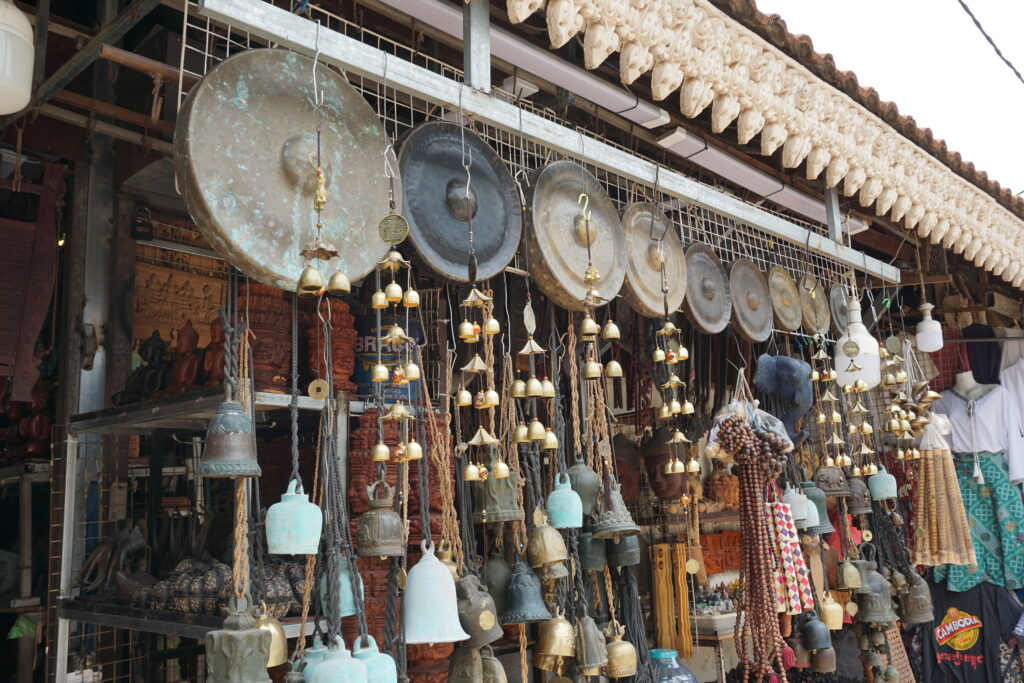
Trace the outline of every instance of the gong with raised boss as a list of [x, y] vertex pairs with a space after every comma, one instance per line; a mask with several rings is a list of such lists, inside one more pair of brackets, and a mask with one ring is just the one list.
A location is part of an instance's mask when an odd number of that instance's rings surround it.
[[768, 283], [764, 275], [753, 261], [746, 259], [739, 259], [733, 263], [730, 272], [730, 289], [732, 297], [732, 317], [741, 335], [749, 341], [756, 342], [766, 341], [771, 335], [773, 318], [772, 306]]
[[624, 212], [621, 219], [626, 245], [626, 270], [621, 296], [633, 310], [647, 317], [657, 317], [676, 311], [681, 305], [686, 294], [686, 279], [687, 275], [685, 255], [678, 235], [663, 212], [652, 203], [640, 202], [629, 205]]
[[687, 292], [684, 301], [684, 308], [690, 321], [701, 331], [708, 334], [716, 334], [724, 330], [730, 321], [732, 309], [729, 280], [723, 265], [711, 247], [702, 243], [693, 243], [686, 249], [687, 277]]

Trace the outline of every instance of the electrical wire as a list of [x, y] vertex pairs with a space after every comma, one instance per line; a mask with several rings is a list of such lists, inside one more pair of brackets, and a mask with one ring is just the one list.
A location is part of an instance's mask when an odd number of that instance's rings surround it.
[[987, 32], [964, 0], [956, 0], [971, 19], [979, 31], [993, 49], [999, 58], [1011, 69], [1019, 81], [1024, 85], [1024, 77], [1021, 73], [1008, 58], [1004, 56], [1002, 52], [993, 39]]

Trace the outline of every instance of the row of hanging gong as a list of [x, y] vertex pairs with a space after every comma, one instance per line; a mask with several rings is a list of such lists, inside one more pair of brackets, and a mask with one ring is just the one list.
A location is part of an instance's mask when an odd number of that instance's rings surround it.
[[[298, 55], [276, 50], [253, 50], [223, 61], [188, 95], [176, 140], [176, 168], [189, 208], [211, 243], [247, 276], [306, 295], [348, 294], [350, 281], [374, 273], [378, 286], [370, 301], [374, 310], [408, 312], [420, 304], [409, 274], [403, 290], [398, 275], [412, 266], [395, 248], [409, 232], [426, 263], [441, 276], [470, 284], [457, 337], [471, 348], [483, 346], [460, 371], [464, 383], [451, 398], [456, 412], [473, 407], [465, 421], [477, 430], [459, 449], [470, 450], [461, 477], [482, 487], [480, 521], [501, 521], [500, 505], [487, 510], [487, 501], [509, 500], [519, 486], [521, 465], [511, 466], [500, 456], [493, 337], [501, 331], [490, 296], [479, 284], [504, 269], [519, 246], [524, 201], [531, 205], [525, 249], [533, 277], [552, 301], [583, 313], [578, 332], [585, 380], [622, 376], [616, 361], [601, 365], [596, 342], [619, 337], [614, 322], [598, 327], [593, 311], [618, 294], [625, 278], [632, 303], [665, 318], [656, 354], [670, 364], [686, 359], [667, 314], [680, 306], [685, 278], [666, 267], [685, 268], [681, 254], [668, 259], [664, 250], [678, 247], [652, 207], [633, 210], [634, 222], [655, 247], [648, 259], [656, 289], [626, 277], [623, 225], [599, 182], [579, 165], [555, 161], [533, 174], [522, 197], [507, 170], [488, 145], [461, 126], [438, 122], [417, 127], [403, 142], [396, 169], [377, 116], [344, 79]], [[404, 644], [461, 642], [451, 664], [452, 680], [505, 680], [501, 666], [485, 647], [502, 635], [501, 624], [540, 622], [534, 665], [561, 674], [571, 660], [583, 675], [631, 676], [637, 672], [638, 655], [616, 615], [610, 583], [605, 597], [612, 617], [602, 634], [588, 612], [583, 590], [574, 590], [574, 626], [555, 599], [554, 583], [568, 575], [569, 550], [559, 529], [588, 528], [571, 550], [574, 563], [583, 552], [589, 571], [603, 571], [606, 539], [620, 567], [639, 562], [637, 532], [615, 480], [606, 424], [587, 428], [587, 438], [599, 441], [597, 456], [567, 468], [555, 428], [540, 421], [553, 412], [541, 403], [557, 397], [556, 384], [535, 374], [545, 350], [532, 336], [537, 326], [529, 303], [523, 317], [530, 338], [520, 353], [529, 359], [531, 376], [502, 383], [515, 407], [514, 449], [536, 461], [541, 451], [560, 453], [557, 483], [545, 502], [537, 498], [533, 529], [518, 528], [520, 556], [502, 579], [501, 562], [490, 562], [486, 589], [471, 566], [453, 569], [440, 561], [429, 538], [422, 543], [423, 556], [406, 577], [402, 615]], [[288, 680], [327, 681], [397, 681], [397, 663], [367, 636], [355, 556], [401, 556], [406, 552], [406, 526], [393, 507], [393, 488], [385, 480], [385, 462], [419, 463], [419, 480], [426, 481], [422, 428], [423, 395], [385, 407], [377, 391], [379, 421], [398, 421], [402, 441], [394, 453], [381, 439], [373, 450], [380, 478], [367, 491], [371, 509], [358, 520], [358, 548], [348, 536], [347, 506], [329, 449], [322, 452], [328, 495], [323, 511], [304, 494], [295, 463], [287, 492], [268, 512], [265, 523], [269, 553], [320, 556], [327, 566], [320, 584], [329, 631], [308, 649], [301, 638]], [[274, 650], [281, 649], [282, 631], [256, 628], [242, 577], [223, 629], [206, 637], [210, 681], [263, 681]], [[251, 414], [229, 395], [210, 425], [201, 473], [236, 479], [236, 502], [245, 500], [245, 477], [259, 476]], [[382, 330], [378, 344], [399, 352], [390, 368], [380, 358], [371, 371], [374, 383], [408, 386], [420, 377], [420, 351], [399, 323]], [[224, 163], [242, 157], [282, 169], [254, 194], [223, 173]], [[339, 634], [341, 616], [360, 616], [360, 634], [350, 654]], [[289, 219], [300, 204], [312, 207], [313, 241], [303, 243], [304, 229]], [[303, 245], [301, 273], [279, 256], [288, 242]], [[685, 411], [675, 392], [682, 383], [673, 373], [669, 385], [673, 415]], [[376, 243], [350, 226], [379, 222]], [[247, 85], [247, 108], [224, 97]], [[603, 382], [588, 382], [588, 400], [602, 400]], [[371, 175], [374, 148], [382, 150], [383, 174]], [[314, 72], [311, 88], [291, 75], [309, 68]], [[323, 409], [328, 443], [333, 405], [329, 397]], [[442, 470], [451, 445], [435, 439]], [[460, 545], [459, 533], [449, 525], [445, 543]], [[225, 135], [211, 120], [247, 135]], [[426, 500], [421, 496], [424, 529], [430, 529]], [[503, 512], [522, 524], [522, 507]], [[397, 213], [403, 195], [409, 220]], [[503, 598], [499, 616], [491, 590]], [[288, 113], [288, 125], [268, 125]]]

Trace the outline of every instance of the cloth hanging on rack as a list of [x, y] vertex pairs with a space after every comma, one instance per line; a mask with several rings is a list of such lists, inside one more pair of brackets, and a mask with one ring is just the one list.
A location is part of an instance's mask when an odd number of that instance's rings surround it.
[[946, 390], [953, 386], [957, 372], [970, 369], [966, 353], [961, 354], [967, 344], [957, 343], [949, 343], [953, 340], [963, 339], [963, 336], [959, 328], [942, 326], [944, 345], [936, 352], [929, 354], [938, 370], [938, 374], [930, 383], [933, 390], [939, 392]]
[[[1012, 411], [1019, 415], [1024, 416], [1024, 357], [1004, 370], [1001, 374], [1001, 383], [1011, 397], [1013, 404]], [[1024, 417], [1021, 418], [1022, 426], [1022, 434], [1024, 434]]]
[[771, 517], [776, 542], [779, 552], [779, 566], [776, 572], [778, 611], [790, 614], [799, 614], [814, 607], [814, 598], [811, 587], [810, 572], [805, 562], [800, 545], [799, 534], [794, 522], [789, 505], [781, 502], [766, 503], [767, 514]]
[[[1002, 453], [977, 452], [973, 453], [955, 453], [954, 459], [958, 482], [966, 513], [976, 559], [976, 566], [946, 564], [936, 567], [935, 580], [945, 580], [951, 591], [966, 591], [982, 582], [987, 582], [1013, 589], [1024, 588], [1024, 506], [1019, 489], [1009, 481]], [[985, 482], [980, 484], [974, 475], [975, 466], [980, 466]]]
[[[973, 342], [966, 343], [967, 353], [975, 380], [981, 384], [998, 384], [1001, 364], [1002, 352], [1001, 344], [996, 342]], [[974, 323], [962, 329], [963, 339], [990, 339], [996, 336], [992, 326]]]
[[942, 392], [942, 398], [933, 404], [933, 413], [948, 415], [953, 431], [945, 437], [953, 453], [989, 452], [1005, 454], [1010, 481], [1017, 483], [1024, 482], [1024, 439], [1022, 425], [1024, 418], [1007, 389], [999, 385], [991, 387], [981, 398], [970, 400], [951, 390]]
[[999, 327], [993, 329], [997, 337], [1008, 339], [1002, 343], [1002, 354], [1000, 368], [1000, 374], [1008, 368], [1024, 358], [1024, 330], [1016, 327]]

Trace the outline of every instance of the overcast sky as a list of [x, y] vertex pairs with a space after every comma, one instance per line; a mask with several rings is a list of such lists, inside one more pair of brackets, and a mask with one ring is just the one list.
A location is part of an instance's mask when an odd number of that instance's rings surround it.
[[[956, 0], [859, 0], [853, 3], [836, 0], [756, 0], [757, 7], [766, 14], [779, 13], [792, 33], [809, 34], [818, 53], [832, 53], [839, 69], [855, 71], [862, 86], [874, 87], [883, 99], [895, 102], [901, 113], [913, 116], [919, 126], [931, 128], [936, 138], [944, 139], [949, 149], [960, 152], [962, 157], [1014, 192], [1024, 191], [1024, 167], [1022, 137], [1024, 114], [1024, 86], [992, 49]], [[972, 11], [1009, 60], [1024, 74], [1024, 0], [965, 0]]]

